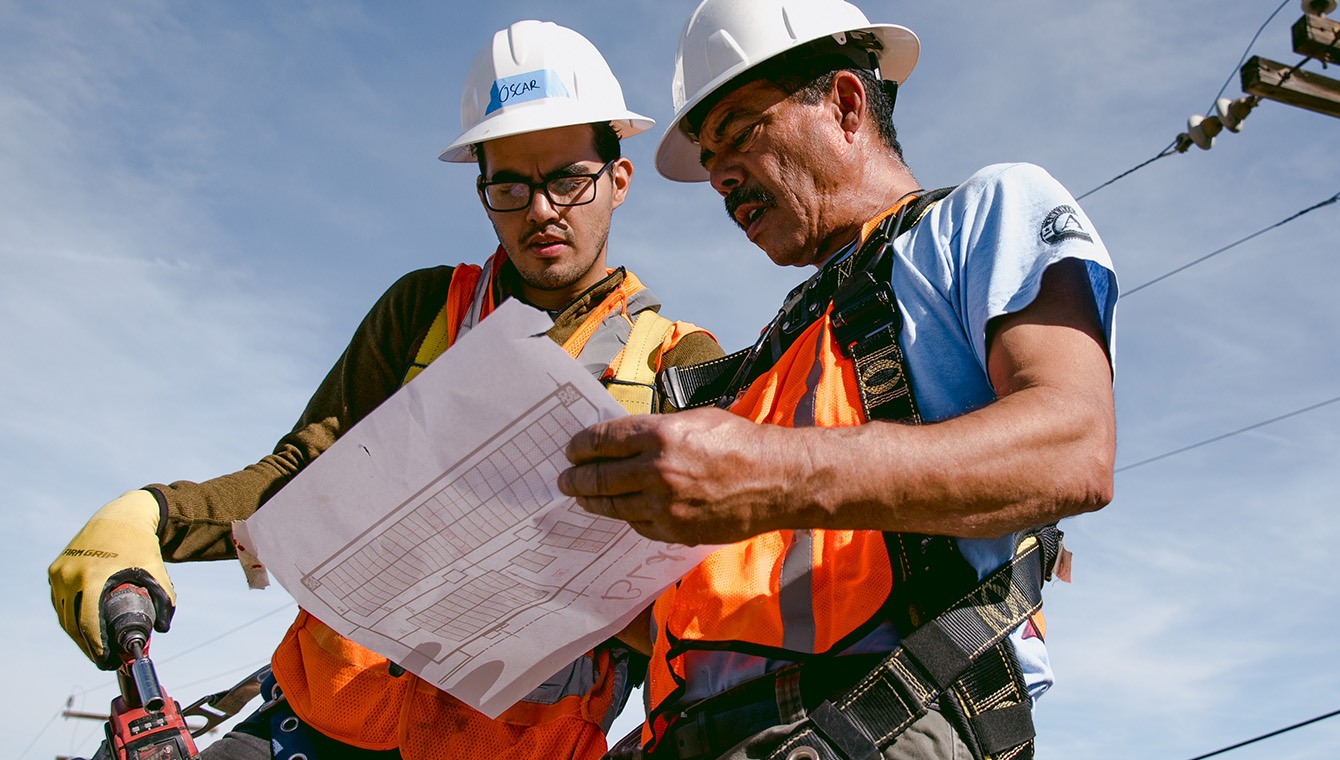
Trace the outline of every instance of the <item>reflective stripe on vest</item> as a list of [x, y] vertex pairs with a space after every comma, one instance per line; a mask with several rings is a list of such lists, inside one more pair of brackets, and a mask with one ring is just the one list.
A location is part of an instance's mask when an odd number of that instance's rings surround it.
[[[301, 611], [271, 659], [274, 675], [295, 713], [309, 725], [340, 742], [371, 750], [399, 749], [405, 760], [442, 759], [487, 755], [492, 760], [546, 759], [551, 757], [598, 758], [606, 749], [604, 733], [617, 715], [626, 682], [626, 663], [614, 660], [605, 646], [576, 660], [493, 721], [410, 673], [390, 674], [391, 662], [343, 637], [305, 611]], [[503, 263], [501, 250], [482, 267], [461, 264], [454, 270], [446, 302], [435, 319], [403, 381], [408, 381], [494, 309], [491, 286]], [[586, 320], [562, 348], [589, 366], [600, 359], [593, 374], [602, 374], [622, 349], [633, 323], [628, 315], [659, 305], [657, 299], [629, 272], [622, 283], [588, 314]], [[698, 329], [685, 323], [672, 323], [660, 347], [663, 352], [681, 336]]]
[[[784, 530], [766, 533], [717, 550], [657, 600], [655, 607], [657, 631], [648, 679], [648, 696], [654, 723], [657, 711], [677, 702], [684, 687], [685, 652], [694, 650], [694, 670], [710, 669], [713, 655], [729, 660], [731, 650], [789, 661], [804, 661], [809, 655], [840, 652], [866, 634], [890, 596], [893, 572], [882, 531]], [[850, 360], [840, 355], [826, 316], [803, 333], [770, 371], [760, 376], [730, 410], [756, 422], [790, 426], [840, 427], [858, 425], [865, 421]]]

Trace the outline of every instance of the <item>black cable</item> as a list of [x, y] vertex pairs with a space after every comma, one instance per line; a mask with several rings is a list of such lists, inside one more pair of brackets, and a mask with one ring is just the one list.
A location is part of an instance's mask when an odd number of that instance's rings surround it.
[[250, 626], [264, 619], [296, 606], [294, 602], [290, 602], [282, 606], [265, 613], [232, 629], [182, 651], [160, 660], [155, 660], [155, 664], [161, 664], [173, 661]]
[[37, 735], [29, 744], [17, 757], [20, 760], [32, 749], [61, 714], [60, 712], [57, 712], [38, 733]]
[[[1284, 0], [1259, 28], [1244, 52], [1240, 60], [1216, 95], [1207, 113], [1213, 113], [1218, 100], [1238, 73], [1255, 43], [1264, 30], [1275, 17], [1287, 4], [1289, 0]], [[1176, 140], [1153, 158], [1146, 161], [1081, 195], [1075, 199], [1080, 200], [1157, 160], [1177, 152], [1174, 148], [1177, 144]]]
[[1176, 140], [1166, 148], [1152, 158], [1120, 174], [1106, 182], [1077, 197], [1077, 201], [1082, 199], [1147, 165], [1159, 159], [1175, 153]]
[[1314, 210], [1340, 201], [1340, 192], [1328, 199], [1308, 207], [1274, 224], [1257, 231], [1243, 238], [1151, 280], [1120, 294], [1117, 299], [1123, 298], [1165, 279], [1254, 238], [1268, 231], [1284, 225]]
[[1332, 712], [1257, 737], [1205, 754], [1194, 757], [1188, 760], [1201, 760], [1269, 738], [1340, 714], [1340, 709]]
[[1289, 0], [1284, 0], [1259, 28], [1248, 45], [1238, 63], [1234, 68], [1214, 99], [1206, 113], [1212, 113], [1218, 100], [1231, 83], [1234, 77], [1238, 75], [1243, 64], [1247, 59], [1252, 48], [1259, 37], [1264, 30], [1279, 12], [1288, 4]]
[[1340, 401], [1340, 395], [1327, 400], [1266, 420], [1171, 451], [1131, 464], [1116, 468], [1112, 472], [1118, 473], [1148, 464], [1246, 432], [1292, 417], [1297, 416]]

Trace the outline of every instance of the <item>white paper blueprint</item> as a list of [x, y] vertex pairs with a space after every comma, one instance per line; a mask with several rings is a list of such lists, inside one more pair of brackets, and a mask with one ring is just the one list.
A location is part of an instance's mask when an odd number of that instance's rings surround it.
[[656, 543], [637, 535], [626, 523], [588, 514], [556, 489], [557, 474], [568, 465], [562, 451], [573, 434], [593, 423], [626, 414], [595, 379], [542, 332], [552, 325], [545, 314], [512, 301], [504, 304], [417, 377], [350, 430], [246, 522], [246, 528], [263, 564], [304, 609], [343, 635], [391, 660], [493, 718], [583, 653], [620, 630], [661, 592], [713, 550]]

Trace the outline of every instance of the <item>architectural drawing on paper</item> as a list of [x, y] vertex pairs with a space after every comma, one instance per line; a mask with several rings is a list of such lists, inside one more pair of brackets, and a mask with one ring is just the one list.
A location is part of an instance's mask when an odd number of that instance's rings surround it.
[[586, 591], [600, 571], [617, 559], [610, 550], [629, 529], [625, 524], [590, 516], [556, 490], [557, 475], [568, 464], [561, 451], [573, 434], [596, 420], [596, 409], [569, 385], [562, 385], [469, 455], [301, 578], [303, 586], [354, 624], [412, 647], [415, 666], [431, 660], [450, 671], [488, 648], [490, 640], [532, 624], [545, 615], [557, 613]]

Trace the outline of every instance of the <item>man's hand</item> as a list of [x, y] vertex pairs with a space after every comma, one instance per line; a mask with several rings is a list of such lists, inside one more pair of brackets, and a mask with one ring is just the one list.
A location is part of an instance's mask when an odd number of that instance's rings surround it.
[[789, 478], [777, 434], [782, 429], [753, 423], [719, 409], [696, 409], [668, 415], [638, 415], [602, 422], [576, 434], [567, 447], [566, 456], [575, 465], [559, 475], [558, 487], [587, 511], [627, 522], [642, 535], [656, 540], [687, 545], [731, 543], [784, 526]]
[[52, 602], [61, 625], [90, 660], [106, 671], [119, 666], [118, 654], [110, 642], [101, 603], [106, 593], [122, 583], [129, 582], [145, 588], [153, 599], [156, 613], [154, 628], [161, 632], [167, 632], [174, 609], [175, 595], [162, 560], [157, 534], [159, 507], [153, 495], [145, 490], [130, 491], [101, 508], [48, 568]]
[[1115, 432], [1111, 372], [1104, 335], [1083, 262], [1069, 258], [1047, 269], [1034, 302], [988, 324], [987, 370], [998, 400], [955, 418], [919, 426], [880, 421], [840, 428], [791, 428], [755, 423], [714, 408], [665, 415], [626, 417], [597, 424], [577, 434], [566, 449], [575, 466], [560, 474], [558, 487], [590, 512], [624, 520], [649, 538], [688, 545], [733, 542], [775, 529], [880, 530], [989, 539], [1100, 508], [1111, 500]]

